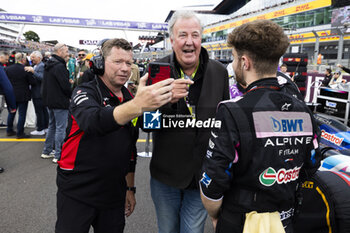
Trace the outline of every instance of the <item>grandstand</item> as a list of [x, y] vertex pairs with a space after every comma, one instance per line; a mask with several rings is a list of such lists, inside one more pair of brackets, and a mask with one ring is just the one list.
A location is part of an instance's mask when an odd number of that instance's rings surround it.
[[[4, 39], [9, 40], [11, 41], [16, 40], [17, 37], [19, 32], [19, 25], [15, 24], [4, 23], [0, 23], [0, 39]], [[4, 12], [6, 11], [0, 8], [0, 12]]]
[[[202, 45], [208, 50], [211, 58], [223, 60], [231, 60], [231, 50], [227, 46], [226, 42], [227, 36], [234, 28], [245, 23], [258, 19], [269, 19], [274, 21], [284, 28], [291, 41], [291, 45], [288, 52], [293, 52], [306, 53], [309, 59], [309, 69], [321, 71], [327, 66], [333, 67], [337, 62], [349, 68], [350, 64], [350, 6], [340, 7], [337, 3], [341, 2], [345, 5], [350, 2], [345, 0], [243, 0], [223, 0], [215, 5], [201, 5], [184, 7], [183, 9], [195, 10], [205, 25], [203, 33]], [[53, 46], [46, 43], [42, 43], [30, 42], [16, 39], [20, 31], [18, 25], [12, 25], [5, 23], [0, 23], [0, 48], [11, 50], [17, 49], [26, 50], [31, 50], [36, 49], [44, 51], [51, 50]], [[162, 57], [171, 53], [171, 45], [168, 37], [167, 39], [145, 49], [141, 49], [142, 44], [135, 46], [135, 58], [146, 58], [150, 59]], [[320, 52], [323, 58], [321, 67], [314, 65]], [[145, 36], [158, 37], [158, 33], [153, 32]], [[165, 21], [170, 19], [174, 11], [170, 11]], [[168, 33], [161, 32], [160, 36], [166, 36]], [[74, 47], [69, 49], [73, 51]], [[0, 12], [5, 10], [0, 9]]]
[[[231, 50], [226, 44], [227, 36], [234, 28], [248, 22], [258, 19], [269, 19], [274, 21], [284, 28], [291, 41], [291, 45], [287, 52], [293, 52], [306, 53], [309, 59], [309, 70], [317, 70], [321, 72], [327, 67], [334, 67], [335, 64], [339, 63], [347, 67], [350, 67], [350, 24], [350, 6], [340, 7], [335, 5], [336, 1], [328, 0], [275, 0], [263, 1], [259, 0], [245, 1], [235, 1], [223, 0], [210, 11], [197, 10], [198, 16], [202, 19], [207, 19], [210, 14], [210, 19], [217, 18], [204, 26], [202, 46], [206, 48], [213, 59], [228, 60], [232, 59]], [[155, 51], [142, 54], [137, 54], [136, 57], [149, 58], [158, 58], [170, 53], [170, 41], [165, 42], [167, 50], [159, 52]], [[316, 64], [318, 53], [321, 53], [323, 58], [321, 66]], [[166, 20], [169, 20], [173, 12], [172, 10]], [[343, 1], [343, 5], [347, 3], [348, 1]], [[244, 6], [238, 9], [237, 6]]]
[[[11, 23], [4, 23], [0, 22], [0, 50], [11, 51], [19, 51], [23, 52], [30, 53], [35, 50], [38, 50], [44, 52], [48, 51], [52, 52], [54, 45], [59, 41], [44, 41], [40, 42], [28, 41], [22, 38], [21, 39], [20, 25]], [[75, 52], [79, 49], [68, 45], [69, 51], [71, 52]], [[0, 12], [6, 12], [6, 11], [0, 8]]]
[[[231, 52], [226, 43], [227, 35], [236, 27], [245, 23], [258, 19], [269, 19], [274, 21], [284, 28], [291, 41], [291, 45], [288, 52], [298, 52], [307, 53], [311, 64], [315, 64], [319, 53], [323, 55], [322, 64], [330, 66], [340, 63], [347, 67], [349, 66], [350, 50], [350, 36], [347, 29], [349, 25], [350, 18], [345, 18], [349, 11], [347, 7], [337, 8], [333, 6], [331, 0], [300, 0], [292, 1], [288, 0], [262, 1], [254, 0], [249, 2], [242, 8], [228, 16], [227, 19], [205, 26], [202, 44], [209, 52], [212, 58], [231, 59]], [[339, 17], [340, 15], [345, 17]]]
[[[20, 51], [29, 53], [34, 50], [47, 51], [52, 51], [53, 46], [48, 45], [44, 43], [41, 43], [29, 41], [24, 40], [20, 38], [20, 25], [18, 24], [4, 23], [0, 23], [0, 50], [13, 51]], [[6, 11], [0, 8], [0, 12], [6, 12]]]
[[[4, 23], [0, 23], [0, 49], [9, 50], [14, 50], [25, 49], [20, 44], [16, 42], [17, 37], [19, 33], [19, 25], [17, 24]], [[0, 8], [0, 12], [5, 12], [4, 10]]]

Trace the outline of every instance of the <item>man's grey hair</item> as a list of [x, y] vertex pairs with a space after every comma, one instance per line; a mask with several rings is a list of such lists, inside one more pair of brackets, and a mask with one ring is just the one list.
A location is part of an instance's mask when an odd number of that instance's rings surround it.
[[22, 63], [23, 60], [26, 59], [26, 54], [18, 52], [18, 53], [15, 54], [15, 62], [20, 63]]
[[45, 56], [48, 56], [46, 57], [51, 56], [51, 52], [47, 52], [49, 51], [45, 52]]
[[39, 51], [34, 51], [30, 54], [36, 57], [39, 57], [41, 60], [43, 58], [42, 53]]
[[54, 52], [56, 55], [58, 51], [63, 48], [67, 46], [66, 45], [62, 43], [57, 43], [54, 47]]
[[173, 28], [177, 20], [182, 19], [189, 19], [194, 18], [197, 20], [201, 27], [201, 33], [202, 35], [203, 27], [200, 20], [197, 16], [193, 11], [185, 11], [181, 10], [183, 11], [176, 11], [172, 16], [168, 23], [168, 27], [170, 38], [174, 37], [173, 36]]

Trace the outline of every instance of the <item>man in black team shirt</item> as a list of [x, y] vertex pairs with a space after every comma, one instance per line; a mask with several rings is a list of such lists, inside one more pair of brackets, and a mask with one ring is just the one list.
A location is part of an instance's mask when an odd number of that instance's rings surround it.
[[332, 73], [331, 69], [327, 68], [325, 72], [325, 77], [322, 82], [322, 86], [328, 87], [329, 83], [332, 78]]
[[132, 48], [129, 42], [123, 39], [112, 39], [103, 43], [102, 54], [99, 58], [104, 67], [99, 66], [101, 72], [92, 82], [84, 83], [76, 88], [73, 93], [69, 109], [70, 113], [66, 137], [62, 149], [61, 158], [58, 162], [57, 177], [57, 212], [56, 233], [69, 233], [73, 232], [88, 233], [91, 225], [96, 232], [111, 233], [118, 233], [123, 232], [125, 221], [124, 215], [129, 216], [133, 211], [136, 203], [134, 194], [136, 190], [134, 186], [134, 175], [136, 159], [136, 142], [138, 135], [138, 131], [130, 121], [144, 112], [156, 109], [170, 101], [172, 97], [172, 79], [165, 80], [151, 86], [145, 86], [148, 74], [141, 78], [138, 92], [133, 100], [130, 93], [124, 86], [130, 75], [132, 60]]
[[[293, 89], [287, 90], [277, 81], [276, 72], [279, 59], [285, 52], [289, 44], [288, 38], [284, 33], [282, 28], [272, 21], [264, 20], [256, 20], [236, 28], [228, 37], [228, 43], [232, 48], [232, 53], [234, 57], [233, 67], [235, 71], [237, 81], [245, 87], [244, 95], [219, 104], [215, 120], [221, 121], [221, 127], [213, 129], [202, 168], [202, 177], [200, 184], [202, 201], [212, 220], [217, 233], [241, 233], [246, 226], [265, 228], [266, 215], [277, 231], [268, 230], [265, 232], [293, 232], [292, 221], [297, 188], [300, 181], [314, 174], [320, 163], [320, 155], [318, 147], [318, 129], [310, 111], [304, 102], [292, 96]], [[260, 225], [249, 220], [256, 217], [261, 220]]]

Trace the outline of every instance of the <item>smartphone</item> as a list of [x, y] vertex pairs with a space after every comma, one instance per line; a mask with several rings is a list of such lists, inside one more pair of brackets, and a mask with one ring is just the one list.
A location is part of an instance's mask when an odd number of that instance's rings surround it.
[[149, 64], [148, 71], [149, 76], [147, 81], [147, 85], [151, 85], [163, 80], [170, 78], [172, 73], [172, 68], [171, 64], [167, 63], [156, 62], [152, 62]]

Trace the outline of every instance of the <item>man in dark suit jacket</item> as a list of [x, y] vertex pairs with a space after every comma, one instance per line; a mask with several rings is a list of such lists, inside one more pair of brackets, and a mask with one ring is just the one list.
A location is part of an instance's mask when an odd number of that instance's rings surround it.
[[26, 72], [31, 72], [36, 81], [36, 84], [31, 87], [32, 98], [34, 106], [37, 119], [36, 123], [37, 127], [37, 129], [36, 130], [31, 132], [30, 134], [33, 135], [45, 135], [45, 129], [49, 128], [48, 127], [48, 120], [49, 120], [47, 108], [45, 107], [44, 107], [42, 98], [41, 93], [41, 86], [43, 78], [44, 72], [44, 64], [42, 61], [42, 55], [40, 51], [33, 51], [30, 56], [32, 63], [35, 65], [34, 68], [30, 66], [25, 67]]
[[26, 55], [22, 53], [18, 53], [15, 55], [16, 63], [6, 68], [6, 73], [13, 87], [16, 100], [16, 105], [18, 110], [19, 116], [17, 126], [17, 134], [13, 129], [13, 122], [15, 117], [15, 113], [9, 112], [7, 122], [7, 136], [12, 136], [16, 134], [18, 139], [30, 137], [24, 133], [24, 124], [25, 124], [28, 102], [31, 98], [31, 92], [29, 86], [35, 84], [35, 80], [32, 75], [24, 70], [24, 64], [26, 61]]

